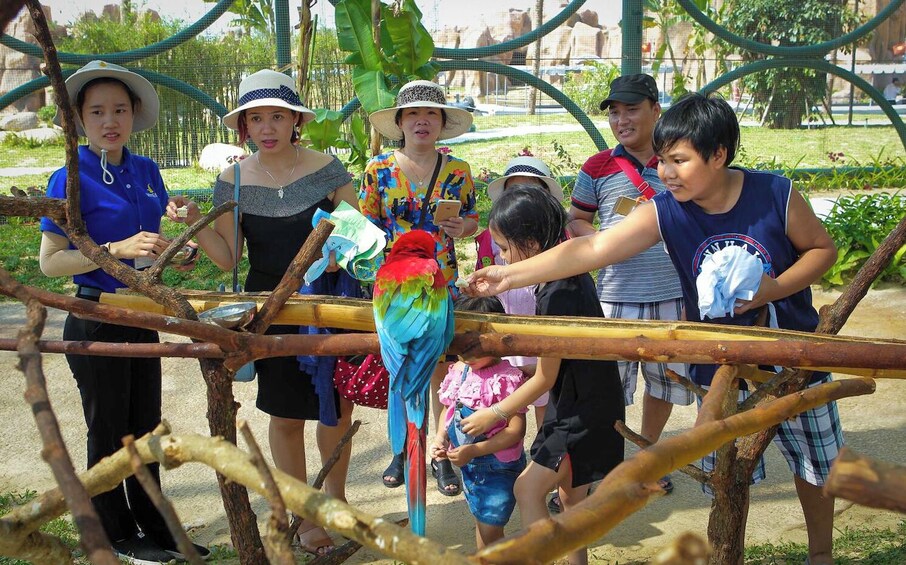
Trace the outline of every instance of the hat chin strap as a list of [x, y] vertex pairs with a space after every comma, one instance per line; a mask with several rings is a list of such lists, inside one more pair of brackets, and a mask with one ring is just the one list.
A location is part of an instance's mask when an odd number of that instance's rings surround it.
[[108, 162], [106, 149], [101, 149], [100, 166], [103, 172], [102, 177], [103, 182], [108, 185], [112, 185], [114, 181], [114, 177], [107, 167]]

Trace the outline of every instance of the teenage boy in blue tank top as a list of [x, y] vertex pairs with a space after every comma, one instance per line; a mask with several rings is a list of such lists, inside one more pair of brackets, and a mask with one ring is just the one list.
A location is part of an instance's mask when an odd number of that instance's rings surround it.
[[[722, 99], [693, 94], [677, 102], [664, 113], [654, 130], [653, 143], [659, 161], [658, 172], [668, 191], [657, 195], [652, 202], [637, 207], [626, 219], [610, 229], [585, 237], [575, 238], [531, 259], [504, 266], [487, 267], [469, 277], [469, 294], [491, 295], [513, 288], [560, 279], [621, 262], [663, 240], [681, 281], [688, 320], [740, 325], [753, 324], [762, 307], [772, 304], [777, 327], [812, 332], [819, 318], [811, 302], [810, 285], [836, 262], [836, 246], [802, 196], [792, 188], [791, 179], [771, 174], [729, 167], [739, 146], [739, 126], [731, 107]], [[831, 563], [834, 501], [820, 492], [843, 440], [836, 404], [832, 401], [780, 425], [775, 441], [792, 469], [809, 536], [809, 564], [814, 565]], [[701, 320], [696, 279], [703, 258], [717, 249], [736, 245], [761, 261], [764, 273], [751, 301], [737, 301], [733, 317]], [[689, 376], [699, 385], [709, 386], [716, 367], [712, 365], [692, 365]], [[815, 373], [809, 386], [830, 381], [828, 373]]]
[[[656, 81], [646, 73], [620, 76], [611, 82], [608, 96], [599, 106], [608, 113], [610, 128], [618, 143], [614, 148], [599, 152], [587, 160], [578, 174], [571, 198], [568, 229], [576, 237], [595, 233], [594, 218], [597, 213], [601, 230], [609, 229], [624, 219], [627, 212], [618, 203], [638, 200], [642, 189], [635, 182], [646, 182], [656, 194], [666, 190], [657, 173], [657, 161], [652, 144], [652, 133], [661, 111]], [[679, 320], [682, 316], [682, 290], [675, 270], [662, 246], [656, 245], [631, 258], [598, 271], [597, 289], [605, 317], [638, 320]], [[665, 373], [668, 368], [682, 375], [686, 373], [684, 365], [634, 361], [618, 361], [626, 406], [633, 405], [639, 369], [646, 384], [642, 404], [641, 435], [653, 443], [658, 441], [675, 404], [687, 406], [694, 401], [693, 395], [686, 387], [669, 379]], [[668, 494], [674, 489], [668, 474], [658, 482]], [[623, 170], [630, 166], [639, 173], [633, 180]]]

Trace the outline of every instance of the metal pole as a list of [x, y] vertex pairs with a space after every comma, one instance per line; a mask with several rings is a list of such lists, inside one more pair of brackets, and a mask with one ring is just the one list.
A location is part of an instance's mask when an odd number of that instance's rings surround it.
[[[854, 84], [850, 82], [849, 97], [848, 126], [852, 126], [854, 97]], [[850, 71], [855, 75], [856, 55], [856, 45], [854, 42], [852, 46], [851, 67]], [[859, 5], [859, 0], [855, 0], [854, 13], [858, 13]]]
[[292, 72], [291, 68], [290, 29], [288, 0], [275, 0], [276, 32], [276, 60], [277, 68], [288, 74]]
[[641, 52], [643, 7], [642, 0], [623, 0], [622, 5], [622, 59], [621, 72], [624, 75], [641, 73]]

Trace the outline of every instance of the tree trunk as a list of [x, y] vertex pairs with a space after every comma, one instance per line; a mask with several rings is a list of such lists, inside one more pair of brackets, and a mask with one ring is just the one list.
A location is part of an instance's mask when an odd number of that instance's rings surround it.
[[[540, 67], [541, 45], [541, 37], [534, 44], [534, 50], [533, 75], [539, 79]], [[543, 24], [543, 8], [544, 0], [536, 0], [535, 7], [535, 29], [538, 29]], [[529, 115], [535, 115], [536, 111], [537, 99], [540, 94], [537, 88], [531, 88], [529, 101], [528, 112]]]
[[[238, 554], [239, 560], [243, 565], [259, 564], [264, 565], [268, 563], [260, 535], [256, 517], [251, 507], [247, 489], [241, 484], [227, 480], [224, 476], [218, 473], [217, 478], [224, 507], [230, 528], [231, 541]], [[208, 408], [207, 413], [209, 428], [212, 437], [220, 436], [233, 444], [237, 443], [236, 422], [238, 406], [234, 399], [231, 376], [223, 366], [222, 360], [201, 359], [200, 364], [207, 387]]]

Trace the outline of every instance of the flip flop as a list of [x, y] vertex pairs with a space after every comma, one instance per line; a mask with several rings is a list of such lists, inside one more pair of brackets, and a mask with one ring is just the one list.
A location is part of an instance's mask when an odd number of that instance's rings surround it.
[[388, 466], [384, 471], [382, 475], [382, 483], [388, 488], [396, 488], [404, 484], [404, 461], [401, 453], [393, 456], [392, 460]]
[[[336, 547], [333, 541], [322, 527], [310, 522], [307, 523], [312, 526], [304, 530], [297, 531], [295, 538], [301, 548], [312, 555], [318, 556], [322, 556], [332, 552]], [[316, 536], [311, 539], [308, 536], [314, 531]], [[315, 531], [319, 530], [319, 534]]]
[[[452, 497], [458, 495], [461, 491], [461, 484], [459, 478], [455, 473], [451, 462], [447, 459], [431, 459], [431, 466], [432, 476], [437, 479], [437, 490], [443, 495]], [[451, 486], [456, 487], [451, 489]]]
[[661, 488], [665, 491], [665, 494], [670, 494], [674, 489], [674, 485], [669, 474], [660, 479], [657, 484]]

